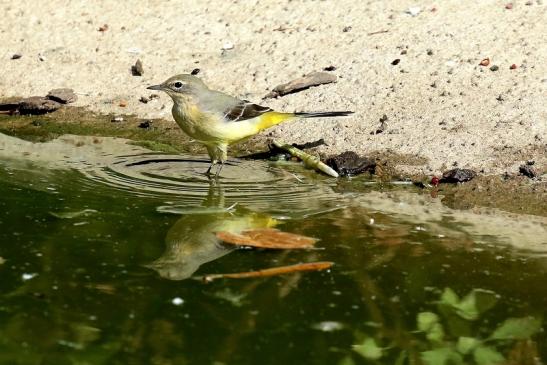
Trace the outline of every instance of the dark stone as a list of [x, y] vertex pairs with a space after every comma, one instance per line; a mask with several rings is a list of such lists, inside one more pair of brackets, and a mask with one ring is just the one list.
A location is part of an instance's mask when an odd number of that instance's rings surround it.
[[142, 76], [144, 73], [142, 62], [139, 58], [135, 63], [136, 64], [131, 67], [131, 71], [133, 76]]
[[20, 114], [25, 115], [36, 115], [48, 113], [52, 112], [60, 108], [62, 106], [59, 102], [49, 99], [45, 97], [38, 96], [34, 96], [28, 98], [22, 99], [19, 103], [18, 109]]
[[19, 59], [22, 58], [22, 55], [20, 54], [15, 53], [17, 54], [13, 54], [11, 58], [13, 60]]
[[323, 69], [325, 71], [335, 71], [337, 68], [335, 66], [331, 65], [332, 66], [328, 66]]
[[534, 178], [538, 176], [538, 174], [536, 170], [529, 164], [525, 164], [527, 165], [521, 165], [519, 168], [519, 172], [520, 174], [529, 178]]
[[325, 143], [324, 139], [319, 139], [319, 140], [302, 144], [292, 144], [293, 147], [303, 150], [312, 148], [317, 147], [323, 145], [325, 145]]
[[499, 66], [495, 65], [491, 66], [490, 69], [491, 71], [495, 71], [499, 70]]
[[392, 61], [391, 64], [394, 65], [398, 65], [400, 63], [400, 59], [396, 59]]
[[326, 164], [332, 168], [342, 176], [355, 175], [366, 172], [374, 173], [376, 168], [376, 162], [372, 160], [365, 157], [361, 157], [352, 151], [346, 151], [337, 156], [333, 156], [327, 159]]
[[77, 99], [77, 95], [75, 94], [73, 89], [67, 88], [58, 88], [60, 89], [56, 89], [50, 90], [46, 97], [50, 99], [63, 104], [72, 103], [76, 101]]
[[196, 68], [191, 71], [191, 75], [195, 75], [199, 74], [201, 70], [198, 68]]
[[147, 129], [151, 127], [151, 122], [148, 120], [144, 120], [146, 121], [141, 122], [138, 127], [140, 128]]
[[477, 175], [475, 171], [468, 169], [457, 168], [444, 172], [442, 177], [439, 182], [442, 183], [459, 183], [469, 181], [473, 179]]
[[145, 103], [145, 104], [149, 102], [150, 99], [145, 96], [141, 96], [139, 100], [140, 102]]

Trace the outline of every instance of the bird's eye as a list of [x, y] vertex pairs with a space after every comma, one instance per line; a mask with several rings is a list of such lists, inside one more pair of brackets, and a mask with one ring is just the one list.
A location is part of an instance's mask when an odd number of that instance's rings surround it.
[[174, 83], [174, 87], [178, 89], [180, 89], [182, 86], [183, 85], [182, 82], [178, 81]]

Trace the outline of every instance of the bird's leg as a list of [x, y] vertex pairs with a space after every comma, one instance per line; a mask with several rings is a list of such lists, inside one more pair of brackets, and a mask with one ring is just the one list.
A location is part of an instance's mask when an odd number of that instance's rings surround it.
[[219, 166], [215, 175], [215, 179], [218, 179], [219, 176], [221, 171], [222, 170], [224, 165], [224, 161], [221, 161]]
[[212, 160], [210, 165], [207, 170], [204, 174], [208, 176], [211, 176], [212, 175], [211, 170], [217, 163], [217, 161], [216, 160]]

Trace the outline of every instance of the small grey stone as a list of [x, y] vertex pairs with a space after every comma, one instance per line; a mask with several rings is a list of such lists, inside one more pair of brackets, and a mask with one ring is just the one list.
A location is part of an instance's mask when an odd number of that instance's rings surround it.
[[64, 104], [71, 103], [75, 102], [77, 99], [77, 95], [75, 94], [73, 89], [67, 88], [60, 88], [58, 89], [54, 89], [49, 91], [46, 97], [51, 100]]
[[40, 96], [34, 96], [20, 100], [18, 109], [20, 114], [25, 115], [32, 115], [43, 114], [47, 113], [52, 112], [60, 108], [61, 104], [56, 101]]
[[133, 76], [142, 76], [144, 73], [142, 62], [139, 58], [135, 63], [136, 64], [131, 67], [131, 71]]
[[491, 66], [490, 69], [491, 71], [495, 71], [499, 70], [499, 66], [495, 65]]
[[22, 55], [17, 53], [16, 53], [12, 55], [11, 59], [14, 60], [22, 58]]
[[[455, 168], [451, 170], [444, 172], [442, 177], [440, 180], [441, 183], [459, 183], [468, 181], [473, 179], [477, 175], [475, 171], [468, 169]], [[458, 164], [456, 163], [453, 165], [455, 166]]]

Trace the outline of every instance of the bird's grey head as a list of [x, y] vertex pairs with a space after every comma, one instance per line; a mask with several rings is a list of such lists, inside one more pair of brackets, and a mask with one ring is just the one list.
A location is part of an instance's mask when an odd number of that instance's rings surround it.
[[200, 91], [208, 90], [207, 86], [196, 76], [189, 74], [179, 74], [171, 77], [159, 85], [150, 86], [146, 89], [163, 91], [167, 93], [175, 102], [190, 97], [198, 95]]

